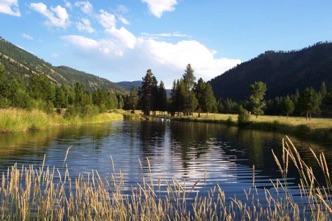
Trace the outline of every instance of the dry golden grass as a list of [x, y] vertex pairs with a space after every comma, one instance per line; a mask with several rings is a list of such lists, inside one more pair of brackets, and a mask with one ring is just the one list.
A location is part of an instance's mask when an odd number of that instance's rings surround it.
[[104, 113], [89, 117], [81, 118], [82, 117], [77, 117], [66, 119], [59, 115], [55, 114], [46, 114], [45, 112], [38, 110], [34, 110], [30, 111], [19, 109], [0, 109], [0, 132], [22, 132], [30, 130], [44, 129], [59, 125], [73, 124], [94, 123], [107, 122], [117, 120], [122, 120], [124, 116], [120, 113]]
[[[315, 159], [320, 166], [325, 177], [325, 184], [318, 183], [314, 172], [302, 159], [299, 153], [287, 136], [283, 141], [283, 154], [280, 160], [276, 155], [275, 160], [281, 172], [283, 178], [274, 182], [275, 191], [284, 197], [274, 197], [270, 190], [264, 189], [264, 202], [259, 201], [258, 192], [254, 183], [255, 178], [253, 175], [253, 185], [249, 190], [245, 190], [246, 199], [241, 201], [233, 197], [230, 202], [226, 204], [227, 197], [221, 187], [217, 185], [204, 196], [197, 194], [192, 205], [187, 205], [187, 197], [195, 191], [199, 191], [196, 187], [199, 182], [205, 182], [198, 180], [189, 190], [182, 182], [175, 179], [168, 181], [156, 181], [149, 175], [141, 177], [143, 181], [132, 187], [130, 196], [123, 194], [124, 188], [124, 178], [121, 172], [114, 173], [107, 179], [100, 176], [97, 171], [92, 171], [90, 176], [79, 175], [76, 179], [70, 177], [68, 168], [62, 169], [45, 167], [35, 168], [31, 165], [27, 167], [18, 168], [15, 164], [8, 171], [2, 175], [0, 191], [0, 220], [7, 220], [301, 220], [328, 220], [332, 214], [332, 204], [330, 200], [331, 181], [324, 154], [318, 156], [313, 153]], [[286, 181], [288, 170], [290, 164], [294, 164], [301, 176], [299, 188], [305, 204], [301, 205], [294, 201]], [[160, 198], [157, 193], [161, 186], [166, 186], [168, 191]]]

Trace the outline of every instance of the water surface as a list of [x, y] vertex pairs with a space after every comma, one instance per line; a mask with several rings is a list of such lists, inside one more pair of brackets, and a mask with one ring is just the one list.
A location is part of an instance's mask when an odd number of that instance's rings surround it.
[[[129, 195], [131, 187], [142, 181], [143, 176], [154, 180], [169, 181], [175, 179], [181, 183], [184, 188], [190, 189], [197, 182], [192, 198], [196, 192], [205, 193], [218, 184], [225, 192], [227, 197], [244, 198], [244, 189], [248, 190], [253, 184], [253, 165], [255, 165], [255, 183], [259, 189], [274, 189], [270, 181], [280, 178], [280, 174], [272, 156], [271, 148], [280, 156], [283, 134], [243, 129], [217, 124], [190, 122], [170, 122], [128, 121], [119, 121], [105, 124], [92, 124], [57, 128], [50, 130], [19, 134], [0, 134], [0, 172], [6, 172], [8, 168], [15, 163], [22, 165], [33, 164], [35, 168], [41, 165], [45, 155], [45, 165], [61, 169], [68, 167], [72, 178], [77, 177], [80, 173], [86, 176], [97, 170], [102, 177], [110, 179], [111, 175], [122, 173]], [[332, 157], [328, 150], [330, 144], [316, 144], [292, 139], [306, 161], [317, 170], [317, 166], [310, 154], [309, 147], [313, 148], [316, 152], [325, 152], [328, 162], [332, 162]], [[294, 170], [291, 170], [287, 181], [295, 196], [299, 197], [296, 187], [298, 182], [298, 178]], [[66, 151], [70, 148], [65, 162]]]

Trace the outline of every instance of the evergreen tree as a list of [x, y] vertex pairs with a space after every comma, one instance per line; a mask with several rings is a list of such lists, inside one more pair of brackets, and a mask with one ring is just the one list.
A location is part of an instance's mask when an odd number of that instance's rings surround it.
[[132, 86], [131, 91], [130, 89], [130, 93], [128, 97], [128, 104], [127, 104], [129, 109], [130, 109], [132, 113], [134, 113], [136, 108], [137, 108], [138, 102], [138, 92], [136, 86]]
[[158, 94], [157, 98], [158, 104], [158, 110], [162, 112], [165, 112], [167, 110], [168, 106], [168, 102], [166, 90], [164, 85], [163, 81], [160, 81], [159, 87], [158, 90]]
[[55, 97], [55, 87], [47, 77], [46, 75], [41, 73], [42, 74], [32, 74], [30, 78], [28, 79], [30, 80], [29, 87], [29, 96], [37, 100], [41, 100], [45, 102], [53, 102]]
[[168, 110], [169, 110], [172, 116], [174, 116], [176, 112], [179, 112], [180, 110], [180, 106], [179, 89], [179, 80], [175, 81], [174, 79], [170, 95], [170, 101]]
[[206, 87], [204, 92], [205, 92], [204, 98], [205, 98], [204, 108], [203, 110], [208, 114], [210, 112], [216, 112], [217, 108], [217, 102], [213, 92], [213, 90], [210, 84], [208, 83], [206, 83]]
[[291, 97], [287, 96], [282, 100], [282, 105], [281, 105], [283, 113], [287, 115], [287, 119], [290, 113], [291, 114], [295, 109], [295, 107], [293, 101], [289, 98]]
[[142, 79], [142, 84], [140, 88], [138, 93], [139, 97], [139, 103], [144, 115], [150, 115], [151, 110], [155, 111], [156, 110], [155, 101], [156, 103], [155, 93], [157, 86], [157, 81], [152, 72], [151, 69], [148, 69], [146, 75]]
[[311, 115], [317, 111], [318, 111], [321, 101], [317, 92], [312, 87], [308, 87], [303, 91], [298, 100], [298, 107], [301, 112], [306, 114], [306, 119], [309, 120], [311, 119]]
[[205, 82], [204, 81], [202, 78], [200, 78], [194, 88], [194, 91], [198, 102], [197, 109], [199, 118], [200, 116], [200, 112], [202, 111], [207, 113], [216, 111], [217, 109], [217, 103], [215, 98], [213, 92], [212, 88], [210, 84]]
[[55, 92], [55, 97], [54, 106], [57, 108], [66, 108], [68, 106], [69, 102], [69, 91], [67, 87], [63, 85], [60, 87], [56, 87]]
[[185, 72], [183, 76], [183, 80], [189, 91], [192, 89], [195, 83], [196, 77], [194, 75], [194, 71], [189, 63], [186, 68]]
[[202, 78], [201, 77], [195, 85], [193, 90], [194, 90], [198, 103], [197, 109], [198, 115], [199, 118], [201, 113], [205, 108], [205, 98], [206, 84]]
[[324, 97], [322, 100], [321, 108], [322, 108], [323, 113], [328, 114], [332, 114], [332, 92], [328, 92]]

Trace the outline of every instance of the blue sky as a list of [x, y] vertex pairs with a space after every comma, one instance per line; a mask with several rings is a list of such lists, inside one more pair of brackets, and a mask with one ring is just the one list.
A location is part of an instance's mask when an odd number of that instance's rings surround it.
[[163, 80], [167, 88], [171, 88], [172, 81], [181, 77], [188, 62], [194, 68], [196, 78], [202, 77], [206, 82], [240, 63], [251, 59], [268, 50], [297, 50], [314, 44], [320, 41], [332, 41], [332, 1], [324, 0], [309, 1], [305, 0], [280, 0], [276, 1], [260, 0], [229, 0], [95, 0], [87, 1], [57, 0], [30, 1], [16, 0], [0, 0], [0, 23], [1, 29], [0, 36], [56, 66], [64, 65], [102, 77], [114, 82], [123, 81], [141, 80], [147, 69], [152, 69], [158, 81]]

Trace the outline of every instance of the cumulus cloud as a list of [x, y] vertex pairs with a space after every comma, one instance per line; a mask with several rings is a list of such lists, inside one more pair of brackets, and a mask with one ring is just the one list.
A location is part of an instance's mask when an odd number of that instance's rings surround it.
[[96, 32], [95, 31], [91, 26], [90, 20], [85, 18], [82, 18], [81, 21], [77, 22], [76, 25], [77, 29], [82, 32], [92, 33]]
[[173, 7], [177, 4], [177, 0], [142, 0], [142, 2], [147, 4], [149, 9], [152, 14], [158, 18], [160, 18], [163, 14], [163, 13], [167, 11], [170, 12], [175, 10], [175, 7]]
[[136, 37], [133, 34], [123, 27], [122, 27], [119, 29], [113, 27], [105, 31], [120, 45], [126, 48], [133, 49], [135, 45], [136, 41]]
[[111, 28], [115, 27], [116, 24], [116, 20], [115, 15], [114, 15], [103, 10], [100, 10], [100, 14], [98, 15], [99, 21], [100, 24], [105, 28]]
[[1, 0], [0, 3], [0, 13], [2, 13], [14, 16], [21, 16], [18, 5], [18, 0]]
[[[129, 44], [125, 42], [118, 42], [108, 39], [95, 40], [79, 36], [64, 36], [63, 39], [75, 46], [85, 55], [81, 57], [89, 56], [89, 61], [95, 66], [109, 68], [109, 72], [114, 72], [117, 76], [106, 76], [110, 79], [118, 77], [118, 81], [125, 80], [138, 80], [142, 78], [146, 70], [151, 68], [155, 74], [158, 80], [163, 80], [167, 88], [171, 87], [173, 80], [181, 78], [187, 64], [191, 64], [195, 71], [195, 76], [198, 78], [202, 77], [206, 81], [220, 74], [242, 62], [237, 59], [217, 58], [215, 51], [209, 49], [199, 42], [191, 40], [185, 40], [175, 43], [171, 43], [164, 41], [158, 41], [154, 39], [136, 38], [135, 44]], [[123, 50], [127, 47], [128, 50]]]
[[49, 10], [47, 7], [44, 3], [38, 2], [40, 3], [31, 3], [30, 6], [32, 9], [41, 14], [48, 19], [43, 23], [47, 26], [52, 27], [56, 27], [65, 28], [69, 26], [70, 25], [69, 16], [65, 8], [64, 8], [60, 6], [52, 7]]
[[171, 65], [174, 66], [178, 69], [184, 69], [189, 62], [194, 67], [196, 71], [197, 77], [201, 77], [206, 80], [208, 80], [218, 75], [240, 63], [241, 61], [237, 59], [215, 58], [215, 51], [209, 49], [198, 41], [188, 40], [180, 41], [174, 44], [163, 41], [157, 41], [152, 39], [144, 41], [145, 46], [157, 63], [169, 66]]
[[93, 8], [92, 4], [88, 1], [77, 1], [79, 2], [75, 2], [75, 6], [80, 8], [83, 13], [90, 15], [93, 13]]

